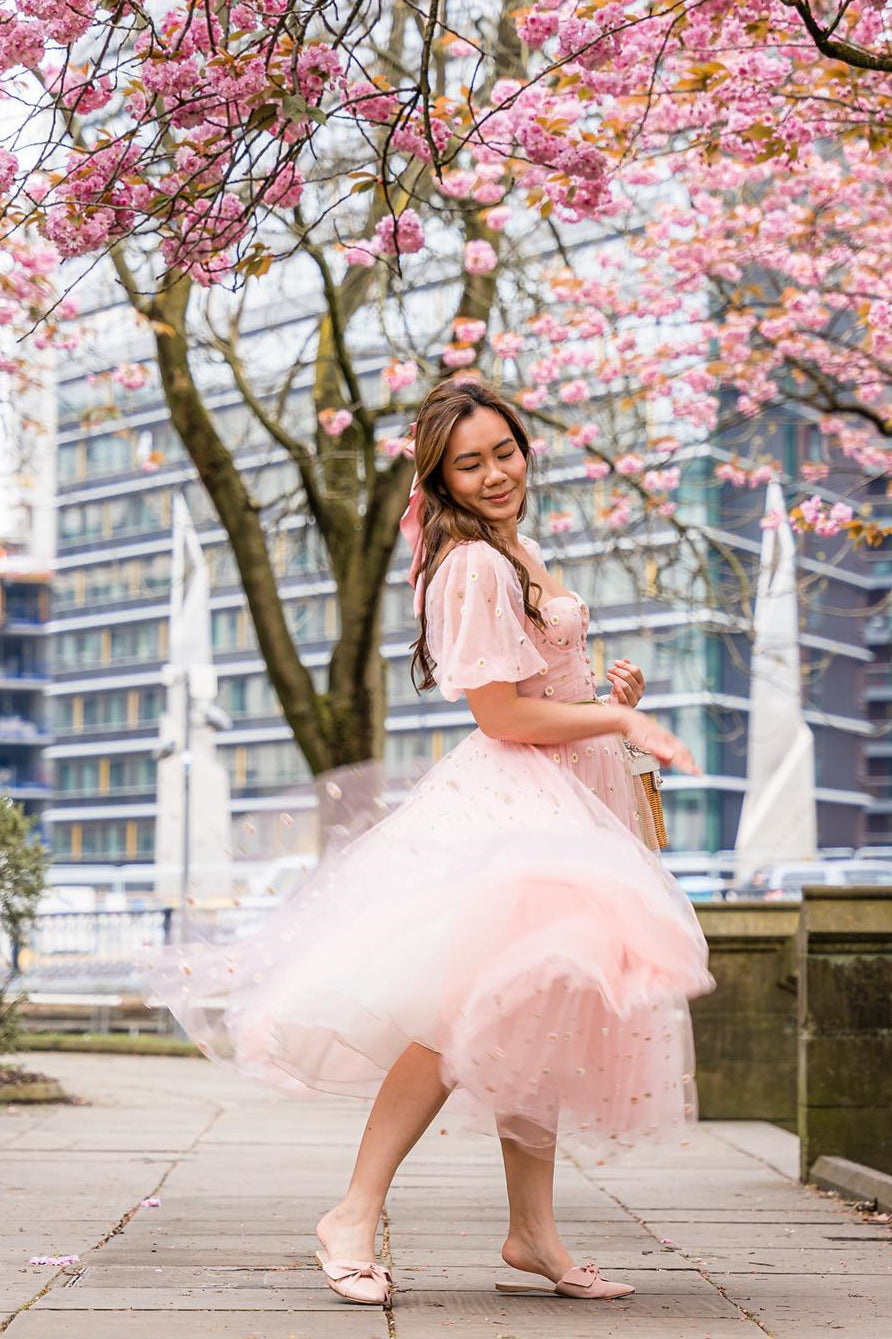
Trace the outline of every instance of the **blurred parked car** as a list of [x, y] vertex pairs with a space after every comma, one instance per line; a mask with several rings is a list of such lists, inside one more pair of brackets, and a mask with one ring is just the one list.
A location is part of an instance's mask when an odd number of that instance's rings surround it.
[[828, 867], [831, 877], [829, 881], [835, 885], [871, 885], [888, 886], [892, 885], [892, 862], [873, 859], [851, 859], [831, 863]]
[[803, 887], [811, 885], [828, 886], [846, 886], [869, 885], [892, 886], [892, 861], [850, 858], [798, 863], [792, 862], [782, 863], [756, 871], [751, 880], [746, 884], [738, 885], [731, 896], [742, 898], [762, 898], [773, 900], [801, 898]]
[[698, 874], [679, 874], [675, 878], [690, 900], [696, 902], [717, 901], [724, 900], [728, 887], [727, 881], [718, 877]]
[[734, 891], [738, 898], [763, 898], [773, 900], [801, 898], [802, 888], [807, 885], [819, 885], [832, 883], [832, 878], [829, 872], [833, 862], [785, 862], [757, 870], [747, 884], [738, 884]]

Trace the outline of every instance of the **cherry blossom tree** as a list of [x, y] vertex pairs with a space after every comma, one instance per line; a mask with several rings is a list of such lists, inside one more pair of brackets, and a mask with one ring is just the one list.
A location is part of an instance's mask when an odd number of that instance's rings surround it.
[[[413, 467], [405, 428], [424, 389], [440, 376], [486, 374], [510, 388], [536, 425], [536, 453], [583, 449], [605, 534], [669, 526], [696, 566], [699, 540], [675, 501], [700, 444], [734, 433], [735, 446], [716, 466], [715, 484], [753, 490], [781, 471], [744, 429], [772, 413], [794, 411], [816, 425], [823, 453], [791, 485], [791, 517], [800, 533], [879, 543], [888, 532], [861, 508], [867, 481], [888, 469], [892, 232], [886, 221], [892, 50], [884, 5], [872, 2], [539, 0], [519, 8], [506, 0], [338, 5], [331, 0], [99, 5], [92, 0], [24, 0], [0, 14], [0, 77], [15, 117], [0, 159], [7, 253], [55, 255], [64, 263], [103, 255], [153, 344], [160, 383], [173, 422], [228, 533], [262, 652], [287, 719], [314, 772], [381, 751], [384, 699], [379, 640], [380, 600]], [[319, 530], [337, 586], [341, 623], [325, 692], [317, 692], [286, 625], [268, 532], [235, 450], [208, 409], [202, 357], [224, 370], [265, 437], [293, 462], [296, 496]], [[281, 293], [313, 299], [301, 347], [278, 349], [258, 371], [245, 315]], [[58, 316], [10, 294], [9, 311], [45, 318], [46, 338], [66, 338]], [[824, 496], [823, 481], [846, 467], [849, 497]], [[295, 408], [297, 384], [309, 384], [312, 418]], [[552, 515], [555, 535], [574, 525], [572, 514]], [[362, 370], [370, 356], [385, 364], [379, 376]]]

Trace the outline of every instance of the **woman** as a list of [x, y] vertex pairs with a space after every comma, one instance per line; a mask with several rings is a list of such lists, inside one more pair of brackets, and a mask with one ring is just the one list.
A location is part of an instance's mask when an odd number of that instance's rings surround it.
[[[452, 702], [464, 694], [479, 727], [428, 772], [396, 811], [324, 861], [308, 888], [273, 916], [264, 931], [232, 949], [179, 950], [176, 968], [156, 977], [160, 992], [207, 1053], [288, 1088], [375, 1096], [346, 1196], [316, 1225], [329, 1286], [349, 1301], [381, 1305], [391, 1299], [392, 1279], [374, 1260], [376, 1227], [395, 1171], [455, 1088], [471, 1111], [499, 1127], [511, 1218], [501, 1256], [516, 1270], [545, 1277], [565, 1296], [618, 1297], [634, 1290], [603, 1280], [592, 1261], [577, 1267], [556, 1233], [552, 1197], [556, 1137], [570, 1131], [610, 1145], [681, 1124], [691, 1111], [688, 998], [711, 988], [703, 937], [687, 900], [658, 862], [652, 821], [639, 780], [630, 773], [622, 736], [691, 775], [699, 772], [685, 744], [634, 708], [644, 687], [640, 670], [623, 660], [612, 665], [610, 701], [596, 703], [586, 641], [589, 613], [579, 595], [561, 588], [544, 567], [538, 546], [517, 531], [525, 514], [529, 439], [516, 411], [480, 382], [445, 383], [427, 395], [414, 428], [417, 481], [402, 526], [414, 549], [410, 574], [421, 627], [412, 668]], [[205, 1014], [199, 1001], [223, 996], [223, 1013]]]

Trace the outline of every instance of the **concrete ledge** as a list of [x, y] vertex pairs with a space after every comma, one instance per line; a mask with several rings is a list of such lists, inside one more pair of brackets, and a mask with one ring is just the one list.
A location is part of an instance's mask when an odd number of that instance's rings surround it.
[[822, 1189], [835, 1190], [847, 1199], [856, 1201], [875, 1200], [879, 1209], [885, 1212], [892, 1212], [892, 1176], [844, 1158], [832, 1156], [820, 1156], [810, 1169], [809, 1180]]

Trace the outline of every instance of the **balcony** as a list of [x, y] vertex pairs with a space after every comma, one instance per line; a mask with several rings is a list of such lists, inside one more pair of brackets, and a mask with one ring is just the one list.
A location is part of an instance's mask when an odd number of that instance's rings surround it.
[[892, 664], [888, 661], [883, 661], [865, 666], [863, 670], [864, 694], [865, 701], [883, 701], [892, 700]]
[[0, 688], [14, 690], [30, 688], [41, 689], [50, 682], [48, 673], [42, 666], [23, 664], [12, 660], [4, 662], [0, 661]]
[[6, 765], [0, 767], [0, 792], [16, 800], [36, 800], [48, 798], [51, 794], [50, 786], [34, 775], [26, 768]]
[[0, 743], [11, 744], [28, 744], [45, 745], [51, 743], [54, 736], [42, 726], [32, 720], [16, 715], [0, 716]]
[[864, 642], [869, 647], [874, 647], [888, 645], [892, 639], [892, 619], [887, 615], [876, 615], [868, 619], [864, 627]]

